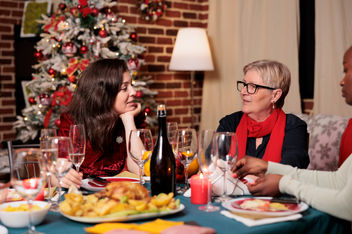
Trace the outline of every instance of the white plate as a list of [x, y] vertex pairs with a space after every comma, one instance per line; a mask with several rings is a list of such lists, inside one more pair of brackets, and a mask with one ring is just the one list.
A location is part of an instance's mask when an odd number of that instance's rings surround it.
[[[97, 183], [93, 182], [94, 179], [84, 179], [83, 178], [81, 187], [82, 187], [87, 190], [96, 192], [101, 190], [104, 189], [105, 185], [100, 185]], [[128, 182], [138, 183], [139, 179], [128, 177], [101, 177], [109, 181], [113, 182], [118, 181], [123, 182], [121, 181]]]
[[233, 199], [226, 201], [222, 203], [222, 206], [227, 209], [234, 212], [248, 214], [258, 215], [277, 216], [284, 216], [291, 215], [293, 214], [302, 212], [308, 209], [308, 205], [306, 203], [302, 202], [295, 204], [281, 203], [286, 205], [287, 206], [289, 210], [279, 211], [261, 211], [246, 209], [240, 208], [240, 204], [247, 200], [257, 199], [262, 200], [270, 200], [273, 198], [271, 197], [243, 197], [241, 198]]
[[59, 212], [65, 217], [74, 221], [85, 223], [94, 223], [109, 222], [118, 221], [120, 222], [127, 221], [144, 220], [142, 219], [154, 218], [173, 214], [177, 213], [183, 210], [186, 207], [182, 204], [181, 203], [178, 209], [167, 211], [163, 211], [152, 213], [146, 213], [131, 215], [126, 216], [122, 217], [110, 217], [112, 216], [104, 217], [82, 217], [72, 216]]

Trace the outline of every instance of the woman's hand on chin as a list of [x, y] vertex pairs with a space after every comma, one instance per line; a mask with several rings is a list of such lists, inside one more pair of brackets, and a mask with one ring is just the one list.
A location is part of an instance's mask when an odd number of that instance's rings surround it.
[[133, 117], [131, 118], [133, 118], [141, 112], [141, 105], [140, 103], [136, 103], [136, 108], [135, 108], [132, 110], [124, 113], [119, 116], [122, 120], [123, 122], [129, 118]]

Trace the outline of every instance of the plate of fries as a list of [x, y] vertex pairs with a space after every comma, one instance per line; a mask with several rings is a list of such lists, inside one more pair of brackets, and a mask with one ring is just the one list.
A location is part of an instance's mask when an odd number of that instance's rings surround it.
[[181, 204], [179, 199], [175, 199], [173, 193], [166, 194], [162, 192], [158, 195], [150, 197], [148, 190], [138, 183], [124, 182], [112, 182], [101, 191], [90, 195], [83, 195], [80, 193], [71, 193], [65, 194], [65, 201], [60, 203], [60, 211], [63, 216], [74, 221], [86, 223], [96, 223], [118, 221], [128, 221], [159, 217], [177, 213], [183, 210], [185, 206]]

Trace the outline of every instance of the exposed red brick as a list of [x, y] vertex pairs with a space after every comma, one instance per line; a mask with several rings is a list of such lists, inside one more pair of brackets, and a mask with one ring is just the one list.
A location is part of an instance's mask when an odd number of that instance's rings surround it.
[[139, 12], [139, 9], [136, 7], [129, 7], [129, 13], [136, 14], [140, 13]]
[[167, 49], [166, 47], [166, 52], [170, 54], [172, 53], [173, 49], [173, 47], [168, 47]]
[[1, 42], [0, 44], [0, 48], [11, 48], [12, 43]]
[[0, 114], [13, 114], [14, 113], [14, 109], [12, 108], [0, 108]]
[[172, 80], [172, 75], [162, 74], [157, 74], [159, 75], [155, 76], [155, 80], [161, 80], [165, 81]]
[[128, 13], [129, 11], [127, 6], [118, 6], [117, 8], [117, 12], [122, 13]]
[[182, 105], [182, 101], [180, 100], [167, 100], [166, 103], [167, 106], [178, 106]]
[[7, 140], [14, 139], [16, 138], [16, 134], [13, 130], [13, 133], [4, 133], [3, 136], [3, 140]]
[[161, 89], [165, 88], [166, 84], [165, 86], [165, 83], [156, 82], [150, 85], [150, 88], [155, 89]]
[[162, 98], [174, 97], [173, 96], [172, 92], [166, 91], [159, 91], [157, 97], [159, 98], [163, 97]]
[[198, 114], [202, 113], [201, 112], [201, 108], [198, 107], [193, 109], [193, 113]]
[[170, 38], [166, 38], [162, 37], [164, 38], [158, 38], [157, 40], [157, 44], [173, 44], [172, 39]]
[[198, 4], [190, 4], [189, 7], [189, 9], [196, 11], [200, 11], [203, 10], [203, 6]]
[[10, 99], [6, 99], [8, 100], [3, 100], [2, 103], [3, 106], [11, 106], [9, 105], [15, 106], [16, 105], [16, 101], [12, 99], [13, 100]]
[[188, 114], [189, 110], [188, 108], [181, 108], [179, 109], [175, 109], [175, 114]]
[[0, 125], [0, 131], [7, 131], [12, 130], [13, 126], [11, 125]]
[[175, 96], [178, 97], [188, 97], [189, 95], [187, 91], [175, 91]]
[[[155, 60], [155, 56], [153, 55], [149, 55], [145, 57], [146, 64], [147, 63], [153, 63]], [[146, 70], [148, 70], [148, 67], [146, 67]]]
[[136, 32], [141, 34], [145, 34], [147, 32], [147, 28], [143, 27], [136, 27]]
[[208, 18], [208, 14], [199, 14], [198, 17], [200, 20], [207, 20]]
[[185, 12], [182, 14], [185, 19], [196, 19], [197, 18], [197, 14], [195, 13]]
[[190, 117], [183, 117], [182, 120], [183, 123], [191, 123], [191, 119], [193, 118]]
[[190, 79], [190, 75], [189, 72], [187, 73], [185, 73], [181, 74], [183, 73], [178, 73], [174, 75], [174, 79], [177, 80], [188, 80]]
[[194, 96], [202, 96], [202, 90], [196, 90], [193, 92]]
[[135, 0], [118, 0], [118, 3], [125, 3], [136, 4], [137, 1]]
[[12, 80], [12, 76], [8, 75], [0, 75], [0, 80], [4, 80], [2, 81], [7, 80]]
[[148, 71], [153, 72], [161, 72], [165, 71], [165, 66], [163, 65], [148, 65]]
[[3, 117], [3, 122], [7, 122], [11, 123], [16, 121], [18, 119], [14, 116], [10, 117]]
[[190, 25], [190, 27], [196, 27], [205, 28], [205, 25], [203, 23], [197, 22], [191, 22]]
[[188, 27], [188, 22], [186, 21], [174, 21], [174, 26], [177, 27]]
[[[0, 15], [10, 16], [8, 15], [10, 15], [10, 11], [8, 10], [0, 9]], [[3, 18], [1, 18], [1, 22], [3, 22]]]
[[129, 16], [121, 14], [118, 16], [120, 16], [124, 19], [125, 19], [127, 23], [131, 24], [135, 24], [137, 21], [137, 17], [133, 16]]
[[148, 52], [151, 53], [162, 53], [164, 49], [163, 47], [159, 47], [152, 46], [148, 47]]
[[155, 38], [154, 37], [150, 37], [143, 36], [139, 37], [139, 42], [142, 43], [155, 43]]
[[1, 40], [14, 40], [14, 35], [4, 34], [5, 35], [1, 35]]
[[186, 105], [191, 105], [191, 100], [187, 99], [183, 99], [185, 100], [182, 100], [182, 105], [188, 106]]
[[167, 84], [166, 82], [166, 87], [169, 88], [181, 88], [181, 83], [179, 82], [171, 82], [173, 83], [169, 82]]
[[16, 2], [12, 1], [0, 1], [0, 7], [13, 8], [17, 8], [18, 6]]
[[164, 34], [164, 30], [159, 28], [152, 28], [148, 29], [149, 34]]
[[157, 59], [158, 62], [165, 62], [169, 63], [171, 59], [171, 57], [169, 56], [158, 56]]
[[13, 56], [14, 55], [14, 51], [9, 51], [3, 50], [1, 53], [2, 56]]
[[167, 20], [162, 18], [157, 21], [157, 25], [169, 27], [170, 26], [172, 26], [172, 21], [171, 20]]
[[3, 88], [6, 89], [15, 89], [15, 84], [3, 84]]
[[11, 15], [17, 17], [22, 17], [23, 15], [23, 11], [18, 11], [14, 10], [14, 12], [13, 10]]
[[4, 67], [3, 70], [3, 72], [15, 72], [15, 68], [13, 67]]
[[178, 30], [171, 29], [167, 29], [166, 31], [166, 35], [172, 36], [176, 36], [178, 31]]
[[178, 18], [182, 15], [181, 14], [179, 11], [175, 11], [167, 10], [165, 14], [166, 17], [171, 17]]
[[0, 32], [12, 32], [12, 27], [8, 26], [1, 26], [0, 24]]
[[9, 92], [1, 91], [0, 93], [0, 97], [13, 97], [13, 94], [12, 96], [13, 92]]
[[178, 117], [167, 117], [167, 120], [170, 122], [174, 122], [181, 123], [181, 119]]
[[180, 3], [176, 2], [174, 3], [173, 4], [173, 8], [184, 9], [188, 9], [189, 8], [189, 4], [184, 3]]
[[12, 60], [10, 59], [0, 59], [0, 64], [4, 65], [5, 63], [7, 65], [12, 63]]

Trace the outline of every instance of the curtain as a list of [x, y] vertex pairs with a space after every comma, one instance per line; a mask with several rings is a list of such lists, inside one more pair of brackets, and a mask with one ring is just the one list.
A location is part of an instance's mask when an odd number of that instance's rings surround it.
[[341, 88], [339, 84], [343, 77], [343, 57], [344, 53], [352, 44], [352, 16], [351, 12], [352, 6], [352, 1], [348, 0], [330, 1], [332, 0], [319, 0], [315, 2], [315, 10], [316, 14], [315, 25], [316, 30], [315, 65], [314, 104], [313, 113], [316, 114], [320, 113], [340, 115], [348, 117], [352, 117], [352, 107], [347, 106], [344, 99], [341, 95]]
[[247, 64], [256, 60], [263, 59], [270, 59], [279, 61], [287, 65], [291, 72], [291, 87], [285, 101], [284, 110], [288, 112], [301, 113], [301, 107], [298, 82], [298, 55], [299, 15], [298, 0], [285, 1], [279, 0], [209, 0], [209, 8], [208, 33], [212, 50], [215, 67], [214, 71], [205, 73], [203, 88], [201, 122], [200, 129], [216, 129], [219, 120], [226, 115], [241, 109], [241, 102], [239, 93], [236, 89], [236, 81], [243, 78], [242, 68]]

